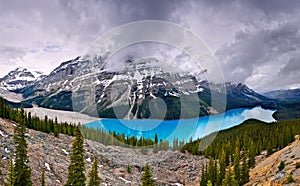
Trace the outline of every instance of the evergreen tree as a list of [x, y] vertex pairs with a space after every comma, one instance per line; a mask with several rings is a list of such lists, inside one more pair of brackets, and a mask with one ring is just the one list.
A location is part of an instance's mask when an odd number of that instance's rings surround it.
[[45, 179], [45, 171], [43, 168], [41, 178], [41, 186], [46, 186]]
[[14, 130], [14, 136], [13, 138], [15, 146], [15, 163], [14, 167], [15, 173], [15, 184], [13, 185], [20, 186], [30, 186], [32, 185], [31, 176], [31, 170], [29, 166], [28, 165], [29, 162], [27, 154], [27, 145], [25, 137], [26, 128], [25, 125], [25, 116], [23, 107], [22, 106], [18, 115], [18, 122]]
[[155, 134], [154, 143], [157, 144], [158, 142], [158, 134], [157, 133]]
[[292, 174], [289, 174], [287, 177], [285, 182], [283, 183], [287, 184], [292, 183], [296, 180], [294, 180]]
[[253, 141], [250, 142], [249, 153], [248, 152], [249, 157], [248, 158], [249, 168], [253, 167], [255, 164], [255, 156], [256, 152], [255, 154], [255, 148], [253, 142]]
[[237, 186], [239, 185], [237, 181], [235, 180], [234, 175], [233, 175], [231, 170], [229, 170], [226, 175], [222, 182], [222, 186]]
[[236, 181], [239, 182], [240, 182], [240, 151], [237, 145], [234, 156], [234, 176]]
[[173, 148], [172, 146], [173, 150], [178, 150], [179, 149], [179, 145], [178, 138], [174, 138], [173, 141]]
[[217, 176], [217, 172], [216, 161], [212, 158], [210, 158], [210, 160], [208, 168], [208, 174], [207, 176], [209, 177], [206, 179], [211, 181], [213, 185], [215, 185]]
[[3, 182], [2, 177], [1, 162], [0, 161], [0, 181]]
[[85, 169], [84, 164], [85, 166], [84, 159], [84, 141], [83, 137], [80, 132], [80, 131], [77, 126], [75, 129], [75, 137], [72, 144], [72, 149], [70, 159], [71, 160], [70, 164], [68, 168], [68, 178], [66, 183], [65, 186], [85, 186], [86, 178], [85, 173]]
[[242, 164], [243, 162], [242, 166], [241, 175], [241, 179], [240, 183], [241, 185], [247, 183], [249, 180], [249, 163], [247, 161], [247, 155], [245, 153], [245, 151], [242, 157]]
[[54, 125], [53, 130], [53, 132], [55, 137], [58, 137], [59, 133], [59, 129], [57, 117], [55, 117]]
[[128, 163], [127, 168], [127, 173], [131, 173], [132, 171], [131, 167]]
[[9, 169], [7, 175], [8, 176], [7, 179], [8, 183], [7, 186], [14, 186], [15, 182], [15, 175], [14, 166], [13, 159], [11, 156], [11, 159], [9, 161]]
[[204, 167], [203, 163], [202, 165], [201, 178], [200, 182], [200, 186], [206, 186], [207, 184], [207, 180], [206, 179], [207, 177]]
[[98, 158], [96, 154], [94, 157], [94, 162], [92, 166], [92, 169], [89, 174], [90, 179], [89, 182], [88, 186], [99, 186], [101, 182], [101, 178], [98, 175]]
[[285, 163], [282, 161], [281, 161], [278, 167], [278, 172], [284, 169], [285, 167]]
[[223, 148], [220, 159], [219, 160], [219, 169], [218, 180], [217, 185], [221, 185], [222, 184], [222, 180], [225, 178], [226, 170], [226, 154], [224, 150]]
[[273, 153], [273, 149], [272, 146], [271, 141], [268, 141], [267, 150], [267, 154], [268, 156], [272, 154]]
[[142, 183], [142, 186], [155, 186], [155, 183], [152, 177], [151, 170], [150, 171], [150, 167], [147, 163], [146, 166], [144, 168], [144, 172], [141, 179]]

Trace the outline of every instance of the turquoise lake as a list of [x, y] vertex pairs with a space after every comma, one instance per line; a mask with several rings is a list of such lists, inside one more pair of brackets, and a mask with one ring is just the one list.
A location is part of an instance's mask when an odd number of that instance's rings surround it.
[[252, 108], [247, 108], [233, 109], [221, 114], [210, 116], [201, 117], [192, 119], [170, 120], [166, 121], [145, 119], [141, 120], [110, 119], [103, 119], [86, 124], [86, 127], [90, 127], [94, 128], [103, 129], [110, 132], [123, 133], [127, 136], [132, 136], [149, 138], [154, 139], [155, 134], [158, 134], [158, 139], [166, 139], [173, 142], [174, 137], [180, 139], [189, 140], [192, 135], [193, 140], [207, 135], [211, 133], [230, 128], [236, 126], [249, 119], [255, 119], [260, 120], [266, 122], [273, 122], [277, 121], [271, 115], [276, 111], [274, 110], [263, 109], [259, 106]]

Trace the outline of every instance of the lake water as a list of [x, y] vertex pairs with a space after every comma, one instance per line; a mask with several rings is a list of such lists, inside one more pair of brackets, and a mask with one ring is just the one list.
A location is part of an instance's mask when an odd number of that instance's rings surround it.
[[158, 134], [158, 139], [166, 139], [172, 141], [176, 137], [179, 139], [184, 139], [187, 141], [192, 136], [193, 140], [194, 139], [200, 138], [209, 134], [215, 132], [229, 128], [240, 124], [246, 120], [251, 119], [255, 119], [260, 120], [266, 122], [273, 122], [277, 121], [271, 116], [276, 110], [270, 110], [259, 107], [252, 108], [246, 108], [234, 109], [230, 110], [223, 114], [202, 117], [198, 118], [190, 119], [172, 120], [166, 121], [145, 119], [141, 120], [134, 120], [112, 119], [103, 119], [86, 124], [87, 128], [88, 127], [103, 129], [107, 131], [119, 133], [123, 133], [127, 136], [132, 136], [149, 138], [154, 139], [155, 134]]

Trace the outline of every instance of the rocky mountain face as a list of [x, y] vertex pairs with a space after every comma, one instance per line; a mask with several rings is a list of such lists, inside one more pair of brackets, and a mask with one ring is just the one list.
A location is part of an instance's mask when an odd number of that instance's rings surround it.
[[[99, 143], [89, 140], [85, 140], [84, 146], [85, 150], [85, 160], [86, 173], [91, 170], [94, 154], [98, 154], [99, 166], [99, 175], [103, 181], [103, 185], [121, 186], [128, 185], [141, 185], [140, 181], [144, 165], [145, 166], [147, 162], [151, 167], [153, 177], [159, 185], [198, 185], [201, 172], [202, 165], [210, 161], [202, 156], [196, 156], [184, 154], [178, 151], [161, 151], [154, 155], [150, 149], [147, 154], [142, 154], [140, 149], [133, 149], [111, 146], [105, 146]], [[45, 180], [47, 185], [56, 186], [63, 185], [67, 179], [67, 171], [70, 160], [70, 154], [72, 141], [71, 137], [64, 135], [59, 135], [57, 138], [52, 135], [32, 130], [28, 130], [26, 134], [26, 140], [28, 144], [28, 154], [30, 162], [29, 164], [32, 169], [32, 178], [35, 185], [40, 185], [40, 181], [42, 170], [45, 169]], [[7, 182], [6, 177], [9, 164], [9, 159], [14, 150], [13, 139], [13, 131], [14, 123], [0, 118], [0, 169], [2, 170], [3, 178], [0, 177], [0, 182]], [[126, 170], [129, 164], [133, 172], [129, 173]]]
[[105, 54], [104, 57], [98, 56], [93, 57], [89, 56], [78, 57], [74, 59], [63, 63], [48, 75], [38, 79], [32, 83], [29, 83], [17, 90], [18, 93], [22, 94], [28, 104], [34, 103], [43, 107], [62, 110], [73, 110], [104, 118], [125, 118], [130, 119], [141, 118], [164, 119], [191, 118], [222, 112], [218, 107], [212, 109], [211, 100], [211, 91], [215, 91], [217, 94], [221, 94], [225, 86], [228, 102], [227, 109], [248, 106], [254, 106], [270, 99], [259, 94], [250, 89], [245, 85], [228, 83], [224, 86], [210, 83], [199, 78], [199, 74], [192, 74], [168, 63], [152, 57], [136, 60], [129, 58], [115, 65], [107, 64]]
[[31, 85], [41, 76], [42, 76], [42, 73], [40, 72], [35, 71], [33, 72], [28, 71], [26, 68], [18, 68], [8, 73], [7, 75], [2, 78], [0, 78], [0, 87], [6, 90], [13, 91], [24, 88]]

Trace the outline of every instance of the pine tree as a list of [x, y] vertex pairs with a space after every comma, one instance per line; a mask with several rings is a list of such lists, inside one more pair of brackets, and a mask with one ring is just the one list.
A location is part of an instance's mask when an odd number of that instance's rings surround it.
[[271, 142], [269, 140], [267, 147], [267, 154], [268, 156], [272, 154], [273, 152], [273, 150]]
[[54, 132], [54, 136], [57, 137], [58, 137], [60, 130], [59, 132], [59, 127], [57, 117], [55, 117], [54, 126], [53, 128]]
[[9, 161], [9, 166], [10, 164], [9, 169], [7, 174], [8, 178], [7, 176], [8, 183], [7, 186], [14, 186], [15, 182], [15, 178], [14, 163], [12, 157], [11, 158]]
[[0, 168], [0, 181], [2, 181], [2, 170]]
[[252, 140], [250, 143], [250, 144], [248, 156], [249, 156], [248, 159], [249, 159], [248, 162], [249, 164], [249, 168], [253, 167], [255, 164], [255, 148]]
[[231, 170], [229, 170], [226, 175], [222, 182], [222, 186], [237, 186], [239, 185], [237, 181], [235, 180], [234, 175], [233, 175]]
[[278, 167], [278, 172], [284, 169], [285, 167], [285, 163], [282, 161], [281, 161]]
[[238, 147], [237, 146], [235, 151], [234, 158], [234, 174], [235, 180], [239, 182], [240, 180], [240, 151]]
[[86, 178], [85, 173], [85, 169], [84, 164], [85, 166], [84, 159], [84, 141], [83, 137], [80, 132], [80, 131], [77, 126], [75, 129], [75, 137], [72, 144], [72, 150], [70, 158], [71, 161], [69, 166], [68, 169], [68, 178], [66, 183], [65, 186], [85, 186]]
[[152, 177], [151, 170], [150, 171], [150, 167], [147, 163], [146, 166], [144, 168], [144, 172], [141, 179], [142, 183], [142, 186], [155, 186], [155, 183]]
[[131, 173], [132, 171], [131, 167], [128, 163], [127, 168], [127, 173]]
[[18, 119], [19, 123], [17, 123], [15, 128], [14, 131], [14, 136], [13, 138], [15, 146], [15, 163], [14, 167], [15, 173], [15, 184], [13, 185], [20, 186], [30, 186], [32, 185], [31, 174], [31, 170], [29, 166], [28, 165], [29, 162], [27, 154], [27, 144], [25, 138], [26, 127], [25, 126], [25, 116], [23, 107], [21, 105], [21, 107], [20, 111], [18, 115]]
[[210, 180], [211, 181], [213, 185], [215, 185], [217, 176], [217, 172], [216, 161], [212, 158], [210, 158], [210, 160], [208, 168], [208, 176], [207, 180]]
[[178, 150], [179, 148], [178, 138], [174, 138], [173, 141], [173, 148], [172, 146], [173, 150]]
[[241, 185], [247, 183], [249, 180], [249, 163], [247, 161], [247, 155], [245, 153], [245, 151], [242, 157], [242, 162], [243, 162], [242, 166], [241, 175], [241, 179], [240, 183]]
[[207, 176], [204, 168], [204, 166], [202, 163], [202, 170], [201, 175], [200, 186], [206, 186], [207, 184], [207, 179], [206, 181]]
[[158, 134], [157, 133], [155, 134], [154, 143], [157, 144], [158, 142]]
[[101, 178], [98, 175], [98, 158], [96, 154], [94, 157], [94, 162], [92, 166], [92, 170], [89, 172], [89, 176], [90, 178], [88, 186], [99, 186], [101, 182]]
[[226, 154], [223, 148], [220, 159], [219, 160], [219, 169], [218, 180], [217, 185], [221, 185], [222, 181], [225, 177], [226, 171]]
[[41, 186], [46, 186], [45, 179], [45, 171], [43, 168], [41, 178]]

